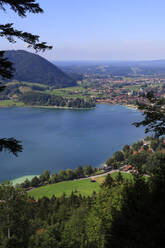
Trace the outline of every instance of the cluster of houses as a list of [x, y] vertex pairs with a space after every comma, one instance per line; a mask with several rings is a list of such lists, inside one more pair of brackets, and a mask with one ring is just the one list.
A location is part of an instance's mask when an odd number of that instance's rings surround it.
[[[98, 75], [86, 75], [87, 80], [85, 78], [84, 82], [88, 81], [92, 86], [87, 88], [87, 91], [91, 93], [98, 93], [95, 95], [97, 103], [105, 102], [103, 103], [118, 104], [135, 104], [137, 101], [144, 102], [147, 100], [142, 96], [145, 94], [150, 91], [154, 91], [155, 95], [159, 97], [161, 96], [165, 97], [165, 87], [162, 86], [165, 85], [165, 79], [159, 78], [149, 77], [130, 79], [132, 80], [120, 79], [113, 79], [110, 75], [108, 79], [107, 74], [105, 78], [104, 78], [102, 74], [102, 78], [97, 78], [96, 76]], [[137, 87], [136, 91], [133, 87]]]
[[[121, 167], [120, 166], [120, 171], [127, 172], [135, 172], [136, 170], [136, 168], [131, 165], [125, 165]], [[105, 172], [107, 172], [115, 169], [112, 168], [112, 166], [107, 166], [105, 165], [103, 169], [104, 169]], [[119, 170], [118, 168], [117, 171]]]

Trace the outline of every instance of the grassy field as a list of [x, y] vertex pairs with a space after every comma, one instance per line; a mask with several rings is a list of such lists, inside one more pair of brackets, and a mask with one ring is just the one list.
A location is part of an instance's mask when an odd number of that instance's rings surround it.
[[[128, 173], [125, 173], [121, 172], [122, 175], [125, 180], [127, 179], [128, 180], [132, 180], [133, 178], [132, 174]], [[94, 180], [100, 184], [104, 182], [106, 176], [103, 176], [101, 177], [94, 178], [96, 179]], [[118, 173], [119, 172], [114, 172], [110, 175], [115, 179], [117, 177]]]
[[[77, 194], [80, 194], [84, 196], [88, 196], [92, 194], [94, 192], [92, 191], [99, 192], [101, 183], [103, 183], [105, 179], [105, 175], [101, 177], [94, 178], [96, 182], [91, 182], [91, 180], [89, 179], [81, 180], [67, 181], [49, 185], [40, 187], [33, 190], [29, 192], [29, 195], [35, 198], [36, 199], [41, 198], [45, 196], [50, 198], [54, 195], [57, 197], [59, 197], [63, 195], [64, 192], [68, 197], [72, 192], [73, 192]], [[126, 179], [130, 180], [133, 178], [131, 174], [127, 173], [122, 173], [122, 176]], [[118, 172], [115, 172], [110, 175], [114, 178], [117, 176]]]
[[97, 182], [92, 182], [88, 179], [83, 180], [71, 181], [57, 183], [55, 184], [44, 186], [41, 187], [33, 190], [29, 192], [29, 195], [35, 198], [36, 199], [41, 198], [45, 196], [50, 198], [54, 195], [57, 197], [59, 197], [63, 195], [64, 192], [68, 197], [72, 192], [73, 192], [77, 194], [82, 194], [80, 195], [87, 196], [92, 195], [93, 191], [98, 192], [100, 189], [100, 184]]
[[[7, 86], [14, 85], [18, 85], [21, 83], [25, 84], [23, 85], [25, 86], [20, 86], [19, 89], [22, 93], [25, 93], [31, 91], [31, 89], [30, 87], [34, 86], [38, 86], [43, 89], [42, 93], [58, 96], [60, 96], [66, 98], [70, 98], [74, 99], [77, 98], [81, 98], [85, 100], [87, 100], [92, 94], [92, 96], [96, 96], [98, 95], [94, 92], [89, 92], [82, 87], [81, 86], [77, 86], [65, 88], [62, 88], [56, 89], [50, 86], [42, 84], [36, 83], [24, 82], [23, 81], [19, 83], [18, 81], [13, 81], [6, 84]], [[49, 90], [48, 88], [49, 86]]]
[[21, 106], [24, 106], [24, 103], [20, 102], [16, 102], [12, 100], [0, 100], [0, 107], [6, 107], [19, 106], [17, 107]]
[[28, 86], [38, 86], [43, 88], [47, 88], [48, 85], [40, 84], [41, 83], [36, 83], [21, 81], [22, 82], [16, 81], [10, 81], [12, 82], [8, 82], [6, 85], [8, 86], [13, 85], [17, 85], [18, 83], [18, 85], [22, 83]]
[[74, 99], [79, 97], [80, 98], [86, 99], [88, 97], [84, 95], [83, 94], [84, 89], [81, 87], [72, 87], [68, 88], [64, 88], [58, 89], [47, 90], [43, 92], [49, 94], [59, 96], [66, 98], [65, 97]]
[[97, 96], [97, 93], [96, 92], [92, 92], [85, 90], [83, 87], [77, 86], [74, 87], [64, 88], [48, 90], [44, 91], [44, 93], [47, 93], [53, 95], [61, 96], [63, 97], [75, 99], [76, 98], [83, 98], [84, 100], [89, 99], [90, 96]]
[[103, 169], [97, 171], [93, 174], [92, 175], [92, 176], [99, 175], [105, 173], [105, 170], [101, 170]]

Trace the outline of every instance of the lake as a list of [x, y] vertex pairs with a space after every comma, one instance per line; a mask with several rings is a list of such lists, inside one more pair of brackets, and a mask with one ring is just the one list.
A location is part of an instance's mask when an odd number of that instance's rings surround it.
[[6, 151], [0, 153], [0, 181], [8, 180], [27, 175], [41, 174], [47, 169], [51, 170], [51, 173], [57, 172], [62, 169], [72, 168], [73, 169], [79, 165], [85, 165], [90, 164], [95, 167], [99, 167], [116, 151], [121, 149], [126, 144], [131, 144], [144, 137], [144, 128], [136, 128], [130, 124], [134, 122], [142, 119], [142, 114], [136, 110], [117, 105], [109, 105], [99, 104], [96, 109], [86, 110], [78, 110], [34, 108], [0, 108], [0, 137], [14, 137], [22, 141], [23, 147], [23, 152], [16, 157]]

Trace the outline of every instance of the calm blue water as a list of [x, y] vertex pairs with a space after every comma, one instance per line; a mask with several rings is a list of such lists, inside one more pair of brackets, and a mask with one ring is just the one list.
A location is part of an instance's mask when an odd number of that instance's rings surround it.
[[90, 164], [95, 167], [100, 165], [117, 150], [121, 149], [126, 144], [130, 144], [145, 136], [144, 135], [144, 128], [137, 128], [131, 125], [131, 122], [138, 121], [142, 118], [141, 113], [133, 109], [129, 109], [122, 106], [106, 105], [102, 104], [97, 106], [97, 108], [92, 110], [75, 110], [53, 109], [21, 108], [0, 108], [0, 137], [14, 137], [22, 141], [24, 150], [17, 157], [7, 152], [0, 152], [0, 181], [12, 179], [25, 175], [41, 174], [44, 170], [49, 169], [53, 173], [63, 169], [69, 168], [73, 169], [80, 164], [84, 166]]

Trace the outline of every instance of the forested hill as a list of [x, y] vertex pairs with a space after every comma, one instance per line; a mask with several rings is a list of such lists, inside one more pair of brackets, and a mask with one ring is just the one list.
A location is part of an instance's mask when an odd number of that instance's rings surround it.
[[9, 51], [5, 51], [5, 57], [9, 59], [12, 62], [15, 69], [14, 79], [19, 81], [23, 81], [36, 83], [40, 83], [48, 85], [51, 85], [59, 88], [66, 87], [74, 86], [76, 85], [76, 81], [74, 80], [57, 67], [53, 64], [42, 57], [36, 54], [32, 53], [22, 50], [13, 50]]

